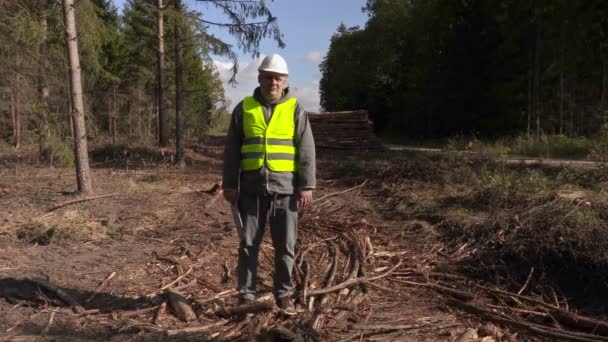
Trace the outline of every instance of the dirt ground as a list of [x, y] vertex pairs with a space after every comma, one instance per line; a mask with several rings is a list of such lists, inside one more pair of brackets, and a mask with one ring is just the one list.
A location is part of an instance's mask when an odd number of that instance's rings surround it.
[[[279, 340], [454, 341], [469, 328], [489, 328], [471, 341], [523, 341], [532, 339], [505, 328], [495, 328], [446, 304], [446, 299], [429, 287], [415, 285], [414, 275], [429, 269], [448, 269], [450, 260], [464, 252], [438, 242], [430, 222], [409, 219], [398, 212], [409, 203], [396, 203], [382, 189], [359, 178], [333, 178], [328, 171], [331, 162], [320, 157], [318, 188], [313, 208], [301, 212], [296, 266], [299, 312], [293, 317], [275, 309], [252, 315], [231, 315], [229, 310], [237, 305], [234, 292], [238, 241], [228, 206], [212, 188], [221, 178], [221, 146], [216, 145], [198, 145], [188, 151], [188, 166], [184, 171], [172, 168], [172, 151], [149, 148], [100, 147], [91, 152], [95, 194], [113, 196], [65, 206], [49, 212], [55, 205], [75, 199], [75, 176], [72, 168], [51, 168], [38, 164], [35, 146], [17, 150], [7, 147], [0, 148], [0, 317], [0, 336], [7, 341], [122, 341]], [[168, 296], [159, 289], [177, 279], [173, 285], [186, 297], [198, 317], [190, 322], [181, 321], [170, 309], [154, 324], [159, 307]], [[272, 244], [267, 233], [260, 257], [259, 296], [269, 295], [272, 283]], [[50, 283], [75, 300], [86, 312], [76, 312], [41, 284]], [[344, 283], [350, 279], [372, 279], [330, 293], [307, 297], [306, 293]], [[100, 282], [115, 272], [114, 276], [100, 292], [93, 294]], [[204, 326], [206, 330], [195, 332], [180, 329]], [[358, 273], [353, 265], [363, 263]]]

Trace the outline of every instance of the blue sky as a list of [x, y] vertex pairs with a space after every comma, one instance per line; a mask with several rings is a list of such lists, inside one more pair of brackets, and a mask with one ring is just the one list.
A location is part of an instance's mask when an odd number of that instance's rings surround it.
[[[286, 44], [285, 49], [279, 49], [275, 42], [268, 39], [262, 42], [260, 49], [261, 54], [279, 53], [287, 60], [290, 72], [289, 83], [292, 90], [306, 109], [314, 111], [319, 109], [318, 82], [320, 78], [319, 65], [329, 46], [331, 36], [342, 22], [348, 27], [357, 25], [364, 27], [368, 15], [361, 11], [361, 7], [365, 5], [365, 0], [276, 0], [267, 1], [267, 5], [278, 19]], [[249, 95], [257, 84], [257, 61], [237, 50], [239, 58], [240, 71], [237, 77], [238, 85], [234, 88], [225, 84], [226, 95], [233, 107], [244, 96]], [[206, 20], [226, 22], [216, 11], [189, 0], [183, 2], [200, 11], [207, 11]], [[230, 66], [227, 59], [217, 57], [216, 64], [224, 82], [228, 79]], [[212, 32], [229, 43], [235, 42], [226, 31], [212, 28]], [[121, 8], [125, 0], [115, 0], [116, 5]]]

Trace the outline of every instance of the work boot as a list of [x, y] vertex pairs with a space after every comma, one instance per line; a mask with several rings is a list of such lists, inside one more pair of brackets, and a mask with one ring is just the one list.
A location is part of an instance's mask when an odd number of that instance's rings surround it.
[[277, 298], [276, 303], [279, 308], [287, 313], [296, 313], [296, 310], [294, 304], [292, 300], [289, 296], [284, 296], [286, 297]]

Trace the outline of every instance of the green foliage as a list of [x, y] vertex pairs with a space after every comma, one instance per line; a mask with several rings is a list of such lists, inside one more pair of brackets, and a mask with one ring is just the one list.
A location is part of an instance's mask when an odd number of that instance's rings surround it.
[[543, 135], [539, 141], [529, 141], [523, 137], [515, 138], [513, 149], [513, 154], [536, 157], [557, 158], [585, 158], [588, 154], [594, 142], [588, 138], [583, 137], [571, 138], [564, 135]]
[[594, 136], [593, 143], [588, 156], [591, 160], [604, 162], [608, 161], [608, 124], [603, 124], [599, 132]]
[[54, 132], [49, 132], [45, 137], [42, 143], [43, 148], [42, 153], [43, 158], [51, 165], [65, 167], [73, 167], [75, 162], [74, 155], [73, 142], [68, 140], [70, 137], [65, 137]]
[[[563, 141], [560, 134], [571, 137], [588, 136], [596, 132], [605, 119], [606, 107], [605, 66], [608, 46], [608, 3], [582, 1], [539, 1], [523, 2], [498, 0], [448, 1], [432, 0], [368, 0], [364, 10], [370, 15], [364, 28], [347, 28], [342, 24], [331, 39], [329, 51], [321, 66], [322, 78], [320, 82], [321, 105], [327, 110], [368, 109], [377, 129], [393, 131], [398, 135], [410, 138], [443, 138], [459, 134], [475, 135], [486, 138], [517, 134], [526, 129], [539, 141], [544, 134], [562, 146], [555, 151], [547, 151], [552, 155], [563, 157], [580, 155], [587, 147], [584, 141]], [[540, 146], [528, 146], [530, 153], [548, 153], [535, 149]]]
[[584, 159], [589, 156], [591, 151], [597, 146], [599, 137], [591, 139], [584, 137], [571, 138], [564, 135], [542, 135], [538, 141], [523, 136], [511, 137], [506, 137], [493, 140], [481, 140], [459, 136], [448, 139], [448, 144], [444, 147], [449, 150], [469, 150], [490, 157], [498, 156], [502, 154], [509, 154], [517, 156], [549, 158], [559, 158]]

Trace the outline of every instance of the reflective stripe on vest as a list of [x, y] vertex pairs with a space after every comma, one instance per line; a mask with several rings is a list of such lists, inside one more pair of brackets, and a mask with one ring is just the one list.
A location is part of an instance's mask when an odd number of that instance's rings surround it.
[[292, 98], [282, 103], [275, 105], [273, 115], [267, 125], [262, 106], [259, 102], [252, 97], [246, 97], [243, 102], [243, 128], [244, 138], [241, 150], [241, 169], [247, 171], [260, 169], [265, 164], [271, 170], [277, 172], [295, 172], [295, 157], [296, 151], [293, 139], [295, 135], [295, 117], [296, 99]]

